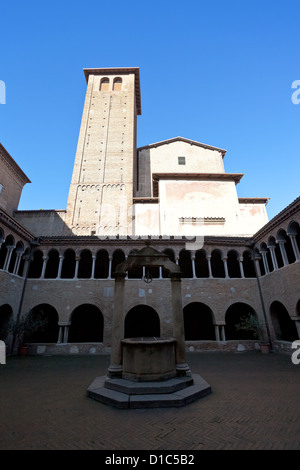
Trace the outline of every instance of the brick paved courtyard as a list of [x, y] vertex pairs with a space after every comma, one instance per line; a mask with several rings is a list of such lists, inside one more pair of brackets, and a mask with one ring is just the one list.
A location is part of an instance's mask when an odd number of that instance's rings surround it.
[[119, 410], [86, 397], [86, 390], [95, 377], [105, 375], [109, 364], [110, 355], [78, 356], [48, 356], [8, 357], [6, 365], [0, 365], [0, 397], [1, 409], [0, 432], [0, 450], [7, 450], [191, 450], [300, 450], [300, 367], [292, 364], [290, 355], [273, 354], [265, 355], [258, 352], [238, 353], [188, 353], [188, 362], [193, 373], [200, 374], [212, 387], [211, 394], [185, 407], [135, 410]]

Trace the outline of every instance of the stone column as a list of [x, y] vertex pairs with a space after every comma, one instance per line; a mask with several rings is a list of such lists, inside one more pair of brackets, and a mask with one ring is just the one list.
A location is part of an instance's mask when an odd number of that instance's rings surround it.
[[258, 277], [261, 277], [261, 273], [259, 261], [260, 258], [259, 255], [255, 254], [254, 257], [254, 262], [256, 266], [256, 272]]
[[272, 261], [273, 265], [273, 269], [276, 270], [278, 270], [278, 266], [276, 257], [275, 248], [274, 246], [268, 246], [268, 247], [270, 251]]
[[244, 273], [243, 264], [243, 256], [240, 256], [239, 259], [239, 264], [240, 268], [241, 278], [244, 278], [245, 277]]
[[75, 270], [74, 279], [78, 279], [78, 272], [79, 266], [80, 256], [76, 256], [75, 259], [76, 263], [75, 266]]
[[71, 324], [72, 323], [67, 322], [65, 325], [64, 330], [63, 343], [68, 343], [68, 340], [69, 328]]
[[59, 324], [59, 330], [57, 344], [61, 344], [62, 343], [63, 331], [63, 327], [59, 321], [58, 326]]
[[279, 241], [278, 242], [280, 249], [284, 265], [285, 266], [287, 266], [289, 264], [285, 248], [285, 241], [281, 240]]
[[24, 260], [24, 264], [23, 268], [22, 277], [25, 277], [28, 272], [29, 266], [28, 266], [32, 259], [30, 255], [28, 254], [29, 255], [25, 255]]
[[221, 325], [221, 341], [226, 341], [225, 330], [225, 325]]
[[173, 335], [176, 340], [176, 348], [175, 352], [176, 368], [178, 375], [188, 375], [190, 372], [188, 364], [186, 362], [185, 339], [184, 333], [183, 310], [182, 305], [181, 282], [180, 277], [175, 276], [171, 274], [171, 293], [173, 329]]
[[122, 346], [121, 341], [124, 337], [124, 312], [125, 278], [125, 273], [120, 274], [116, 274], [115, 280], [114, 303], [112, 329], [111, 361], [108, 370], [108, 376], [121, 377], [123, 368], [122, 365]]
[[219, 326], [218, 325], [214, 325], [215, 329], [215, 333], [216, 341], [220, 342], [218, 341], [220, 341]]
[[209, 278], [210, 278], [214, 277], [212, 275], [211, 260], [211, 255], [206, 255], [206, 258], [208, 262]]
[[7, 248], [7, 252], [5, 260], [3, 267], [4, 272], [5, 271], [8, 271], [9, 266], [13, 250], [16, 247], [14, 246], [8, 246]]
[[92, 266], [91, 279], [95, 279], [94, 274], [95, 276], [95, 267], [96, 255], [92, 255]]
[[192, 267], [193, 279], [197, 278], [196, 277], [195, 266], [195, 255], [192, 255]]
[[63, 263], [64, 257], [65, 256], [61, 255], [59, 257], [59, 264], [58, 271], [56, 279], [61, 279], [62, 263]]
[[13, 274], [17, 274], [18, 272], [19, 267], [22, 255], [24, 254], [20, 252], [18, 252], [16, 256], [16, 260], [15, 265], [13, 270]]
[[58, 322], [59, 327], [59, 331], [57, 344], [64, 344], [68, 343], [68, 338], [69, 328], [71, 324], [68, 320], [67, 322]]
[[289, 234], [288, 232], [289, 237], [290, 237], [293, 250], [294, 252], [295, 258], [298, 262], [300, 259], [300, 254], [296, 239], [296, 234]]
[[108, 279], [111, 279], [112, 271], [112, 258], [113, 257], [109, 256], [109, 266]]
[[42, 270], [40, 278], [43, 279], [45, 275], [45, 272], [48, 259], [48, 256], [43, 256], [43, 263]]
[[159, 279], [160, 279], [164, 278], [162, 276], [162, 266], [159, 266]]
[[261, 253], [262, 258], [265, 271], [266, 274], [270, 273], [269, 272], [269, 268], [267, 258], [267, 253], [268, 252], [264, 251], [259, 252]]
[[229, 259], [225, 256], [224, 255], [222, 259], [224, 264], [225, 278], [229, 278], [228, 270], [227, 259]]

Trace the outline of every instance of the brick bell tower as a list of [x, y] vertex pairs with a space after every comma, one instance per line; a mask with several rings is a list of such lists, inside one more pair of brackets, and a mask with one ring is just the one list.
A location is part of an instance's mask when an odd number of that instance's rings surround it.
[[133, 223], [133, 210], [132, 206], [134, 186], [136, 179], [136, 131], [137, 115], [141, 115], [140, 83], [139, 68], [98, 68], [96, 69], [84, 69], [87, 85], [87, 89], [71, 183], [67, 203], [66, 225], [77, 235], [131, 235]]

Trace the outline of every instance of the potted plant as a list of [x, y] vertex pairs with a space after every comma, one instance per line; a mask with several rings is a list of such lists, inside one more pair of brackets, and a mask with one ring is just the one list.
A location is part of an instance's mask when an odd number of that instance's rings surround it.
[[237, 330], [252, 331], [254, 338], [259, 340], [260, 349], [262, 353], [270, 353], [270, 346], [269, 342], [265, 340], [265, 333], [264, 329], [259, 321], [258, 317], [254, 314], [250, 313], [249, 314], [242, 316], [239, 323], [235, 325]]
[[29, 314], [21, 316], [20, 318], [12, 318], [8, 325], [8, 333], [12, 335], [12, 342], [11, 351], [13, 354], [14, 345], [16, 341], [18, 348], [18, 354], [23, 356], [28, 354], [28, 347], [26, 344], [26, 339], [27, 341], [34, 332], [40, 331], [45, 329], [48, 322], [42, 311], [41, 311], [34, 315], [29, 312]]

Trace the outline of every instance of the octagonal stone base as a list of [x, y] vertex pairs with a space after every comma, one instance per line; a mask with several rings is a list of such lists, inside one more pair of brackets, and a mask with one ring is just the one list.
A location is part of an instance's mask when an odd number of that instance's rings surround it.
[[97, 377], [87, 389], [87, 396], [97, 401], [122, 409], [172, 407], [181, 407], [197, 400], [211, 393], [211, 387], [200, 375], [194, 374], [194, 375], [183, 377], [176, 377], [161, 381], [151, 381], [141, 382], [133, 381], [121, 378], [108, 378], [107, 376]]

